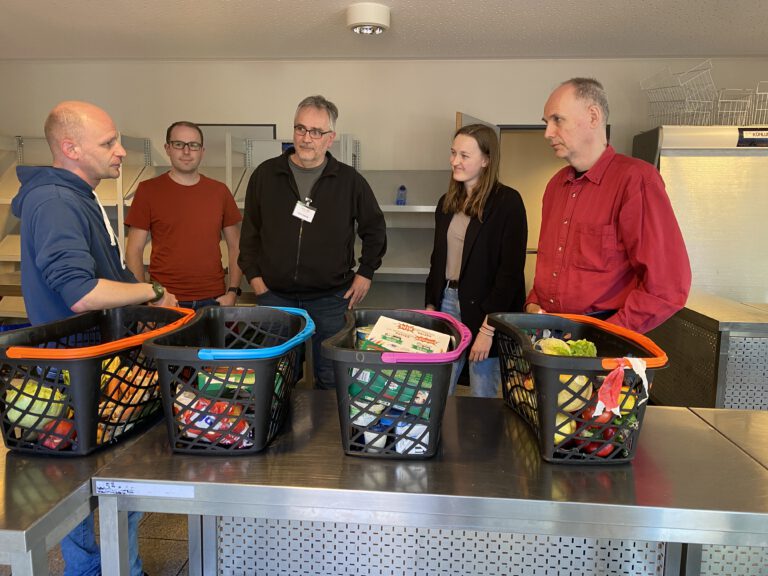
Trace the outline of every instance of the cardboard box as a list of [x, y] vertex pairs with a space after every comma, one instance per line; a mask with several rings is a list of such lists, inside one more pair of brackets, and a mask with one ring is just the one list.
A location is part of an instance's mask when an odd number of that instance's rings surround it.
[[373, 329], [368, 336], [367, 340], [372, 343], [394, 352], [427, 353], [442, 353], [447, 351], [451, 340], [449, 335], [384, 316], [380, 316]]

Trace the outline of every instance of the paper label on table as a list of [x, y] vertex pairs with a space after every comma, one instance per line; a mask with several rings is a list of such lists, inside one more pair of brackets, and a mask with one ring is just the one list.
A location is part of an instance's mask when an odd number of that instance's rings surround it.
[[195, 491], [193, 486], [144, 483], [118, 481], [96, 481], [95, 490], [95, 495], [104, 495], [115, 494], [120, 495], [143, 496], [177, 498], [195, 498]]

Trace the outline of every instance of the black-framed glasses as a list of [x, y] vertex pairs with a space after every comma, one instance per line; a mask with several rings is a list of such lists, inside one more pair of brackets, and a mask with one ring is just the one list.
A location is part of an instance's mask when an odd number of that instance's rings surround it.
[[178, 150], [182, 150], [186, 147], [189, 147], [190, 151], [198, 151], [202, 149], [202, 143], [198, 142], [185, 142], [176, 140], [172, 140], [168, 142], [171, 147]]
[[321, 129], [315, 128], [310, 129], [300, 124], [294, 125], [294, 132], [299, 136], [304, 137], [308, 132], [312, 139], [319, 139], [323, 136], [329, 133], [333, 132], [333, 130], [323, 131]]

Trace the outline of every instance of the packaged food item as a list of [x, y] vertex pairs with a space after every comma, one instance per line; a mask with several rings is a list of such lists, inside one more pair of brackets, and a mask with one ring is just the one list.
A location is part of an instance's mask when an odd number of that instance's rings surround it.
[[398, 439], [396, 446], [396, 452], [403, 454], [407, 454], [420, 455], [426, 452], [429, 442], [429, 434], [427, 425], [410, 420], [406, 419], [398, 421], [396, 428]]
[[[184, 435], [190, 438], [201, 438], [202, 440], [223, 445], [237, 445], [244, 448], [252, 446], [252, 442], [247, 439], [249, 425], [242, 417], [242, 408], [239, 404], [223, 400], [215, 401], [204, 397], [200, 397], [191, 392], [186, 391], [177, 395], [174, 410], [178, 423], [185, 425], [194, 424], [195, 426], [184, 429]], [[187, 408], [180, 409], [179, 404]]]
[[451, 340], [450, 335], [425, 328], [406, 322], [393, 319], [386, 316], [380, 316], [367, 338], [371, 343], [384, 347], [394, 352], [431, 353], [442, 353], [447, 351]]
[[402, 410], [406, 410], [412, 414], [427, 418], [429, 414], [429, 407], [424, 407], [428, 400], [430, 391], [432, 387], [432, 373], [424, 373], [418, 370], [381, 370], [378, 375], [375, 370], [351, 368], [351, 374], [354, 380], [350, 385], [348, 392], [355, 399], [369, 402], [373, 401]]
[[350, 404], [350, 417], [353, 425], [361, 427], [365, 427], [375, 420], [377, 416], [381, 414], [385, 409], [385, 405], [371, 402], [359, 401], [355, 401]]
[[379, 422], [371, 426], [364, 432], [365, 446], [365, 451], [370, 452], [379, 453], [386, 449], [388, 438], [387, 430], [393, 426], [393, 419], [382, 417]]
[[358, 341], [356, 348], [359, 350], [373, 351], [378, 352], [387, 352], [391, 350], [379, 344], [375, 343], [367, 339], [362, 340]]
[[358, 348], [363, 341], [367, 340], [370, 333], [373, 328], [373, 325], [369, 325], [365, 326], [360, 326], [356, 328], [356, 348]]
[[213, 367], [199, 370], [197, 376], [198, 388], [208, 395], [219, 395], [224, 387], [226, 392], [233, 393], [241, 389], [249, 391], [255, 382], [255, 371], [241, 368]]

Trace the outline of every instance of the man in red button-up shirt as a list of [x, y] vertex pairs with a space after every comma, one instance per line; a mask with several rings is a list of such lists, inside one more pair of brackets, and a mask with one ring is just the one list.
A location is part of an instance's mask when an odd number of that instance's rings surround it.
[[655, 167], [641, 160], [620, 155], [607, 143], [606, 130], [608, 103], [602, 85], [594, 79], [576, 78], [563, 83], [551, 94], [544, 108], [545, 135], [556, 155], [570, 163], [549, 181], [543, 198], [542, 219], [534, 284], [526, 302], [526, 312], [589, 313], [611, 311], [607, 321], [644, 333], [656, 327], [684, 306], [690, 288], [691, 274], [687, 251], [662, 180]]

